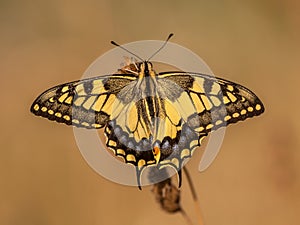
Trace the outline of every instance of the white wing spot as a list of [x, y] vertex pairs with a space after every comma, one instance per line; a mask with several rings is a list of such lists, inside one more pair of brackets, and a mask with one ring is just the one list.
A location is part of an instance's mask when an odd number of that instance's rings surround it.
[[214, 125], [212, 124], [208, 124], [206, 127], [207, 130], [211, 129]]
[[116, 151], [118, 155], [120, 154], [121, 155], [125, 155], [125, 151], [122, 149], [117, 149], [117, 151]]
[[204, 130], [204, 127], [201, 126], [195, 129], [196, 132], [200, 132]]
[[65, 103], [70, 104], [72, 104], [73, 97], [71, 96], [69, 96], [65, 101]]
[[75, 119], [72, 119], [72, 123], [79, 124], [79, 120]]
[[229, 91], [233, 91], [234, 89], [235, 88], [231, 85], [228, 85], [227, 88]]
[[91, 125], [95, 128], [101, 128], [101, 125], [99, 124], [93, 124]]
[[235, 118], [239, 117], [241, 115], [237, 112], [235, 112], [232, 116]]
[[259, 111], [261, 108], [261, 107], [258, 103], [255, 108], [255, 109]]
[[70, 120], [70, 116], [66, 115], [64, 115], [63, 118], [68, 121]]
[[35, 104], [33, 108], [35, 111], [38, 111], [40, 107], [39, 106], [38, 104]]
[[54, 116], [61, 118], [62, 116], [62, 114], [58, 112], [54, 114], [56, 115]]
[[126, 157], [127, 162], [128, 161], [132, 161], [136, 162], [136, 159], [134, 155], [132, 154], [128, 154]]
[[84, 126], [88, 127], [90, 125], [86, 122], [82, 122], [81, 124]]
[[68, 91], [69, 89], [69, 87], [68, 86], [64, 86], [61, 91], [64, 92]]
[[145, 160], [141, 159], [138, 161], [138, 166], [139, 168], [145, 165], [146, 164]]
[[228, 97], [227, 96], [223, 96], [223, 100], [224, 104], [226, 104], [230, 103], [230, 101]]
[[226, 117], [225, 115], [224, 121], [227, 121], [231, 119], [231, 117], [232, 116], [228, 115]]
[[182, 158], [187, 157], [191, 155], [190, 150], [188, 149], [184, 149], [183, 151], [182, 149], [181, 156], [180, 155], [181, 159], [184, 159]]
[[113, 146], [113, 147], [117, 146], [117, 143], [115, 141], [111, 140], [109, 140], [109, 144], [108, 142], [109, 146]]
[[240, 114], [243, 115], [244, 115], [248, 112], [244, 109], [242, 110], [241, 110]]
[[54, 103], [55, 102], [54, 97], [51, 97], [49, 100], [49, 102]]
[[234, 102], [238, 99], [230, 92], [227, 92], [227, 94], [229, 98], [232, 102]]
[[221, 120], [217, 120], [215, 123], [215, 125], [219, 125], [223, 123], [223, 121]]
[[66, 98], [68, 97], [68, 93], [64, 93], [63, 95], [59, 97], [58, 101], [62, 103], [63, 103]]

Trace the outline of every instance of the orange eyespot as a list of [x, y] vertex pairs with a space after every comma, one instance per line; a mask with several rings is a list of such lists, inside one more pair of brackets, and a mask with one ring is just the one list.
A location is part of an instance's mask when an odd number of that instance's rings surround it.
[[154, 156], [157, 156], [160, 152], [160, 148], [158, 146], [154, 146], [153, 148], [153, 152]]

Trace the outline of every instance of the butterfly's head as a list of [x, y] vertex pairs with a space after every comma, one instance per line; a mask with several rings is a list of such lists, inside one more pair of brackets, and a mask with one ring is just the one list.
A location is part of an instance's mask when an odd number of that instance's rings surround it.
[[141, 72], [150, 73], [148, 72], [153, 70], [153, 64], [149, 61], [144, 61], [140, 64], [140, 68], [139, 68]]
[[149, 61], [143, 61], [139, 66], [139, 76], [146, 77], [152, 76], [150, 77], [155, 77], [155, 71], [153, 69], [153, 64]]
[[138, 62], [135, 60], [131, 60], [128, 64], [119, 69], [119, 72], [123, 74], [133, 74], [138, 77], [140, 76], [143, 77], [150, 76], [154, 76], [155, 74], [154, 70], [153, 69], [153, 64], [149, 61], [142, 61]]

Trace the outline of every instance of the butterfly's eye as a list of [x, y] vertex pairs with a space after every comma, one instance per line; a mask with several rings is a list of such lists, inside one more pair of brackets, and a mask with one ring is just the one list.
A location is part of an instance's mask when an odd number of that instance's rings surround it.
[[145, 65], [146, 64], [142, 63], [140, 65], [140, 70], [143, 70], [141, 71], [145, 70]]
[[147, 62], [148, 70], [152, 70], [153, 66], [154, 65], [150, 62]]
[[140, 71], [141, 71], [145, 73], [149, 72], [148, 71], [148, 67], [146, 62], [142, 62], [144, 63], [141, 63], [140, 67]]

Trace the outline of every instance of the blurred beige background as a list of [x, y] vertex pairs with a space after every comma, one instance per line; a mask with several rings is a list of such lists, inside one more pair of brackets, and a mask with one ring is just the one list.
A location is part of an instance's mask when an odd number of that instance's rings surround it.
[[[300, 2], [295, 0], [191, 1], [167, 0], [140, 1], [136, 0], [124, 1], [74, 0], [32, 1], [0, 0], [0, 7], [0, 49], [1, 91], [0, 219], [0, 225], [95, 225], [106, 224], [113, 225], [126, 224], [135, 225], [168, 224], [177, 225], [186, 223], [180, 214], [170, 215], [162, 211], [156, 203], [148, 187], [140, 191], [136, 188], [122, 186], [106, 180], [94, 172], [79, 154], [73, 135], [72, 128], [33, 116], [29, 111], [32, 101], [43, 91], [57, 84], [78, 79], [94, 59], [113, 47], [108, 42], [112, 39], [120, 43], [151, 39], [162, 40], [171, 32], [176, 33], [172, 41], [190, 49], [202, 57], [217, 75], [247, 86], [259, 96], [265, 104], [266, 112], [261, 116], [229, 127], [220, 153], [211, 167], [203, 173], [198, 173], [201, 147], [188, 165], [196, 185], [206, 225], [228, 224], [239, 225], [280, 225], [284, 224], [295, 225], [300, 223], [299, 210], [300, 206], [299, 181], [300, 162], [299, 141], [298, 136], [300, 132], [299, 108], [300, 12]], [[195, 214], [189, 190], [184, 179], [182, 194], [182, 205], [194, 220]]]

